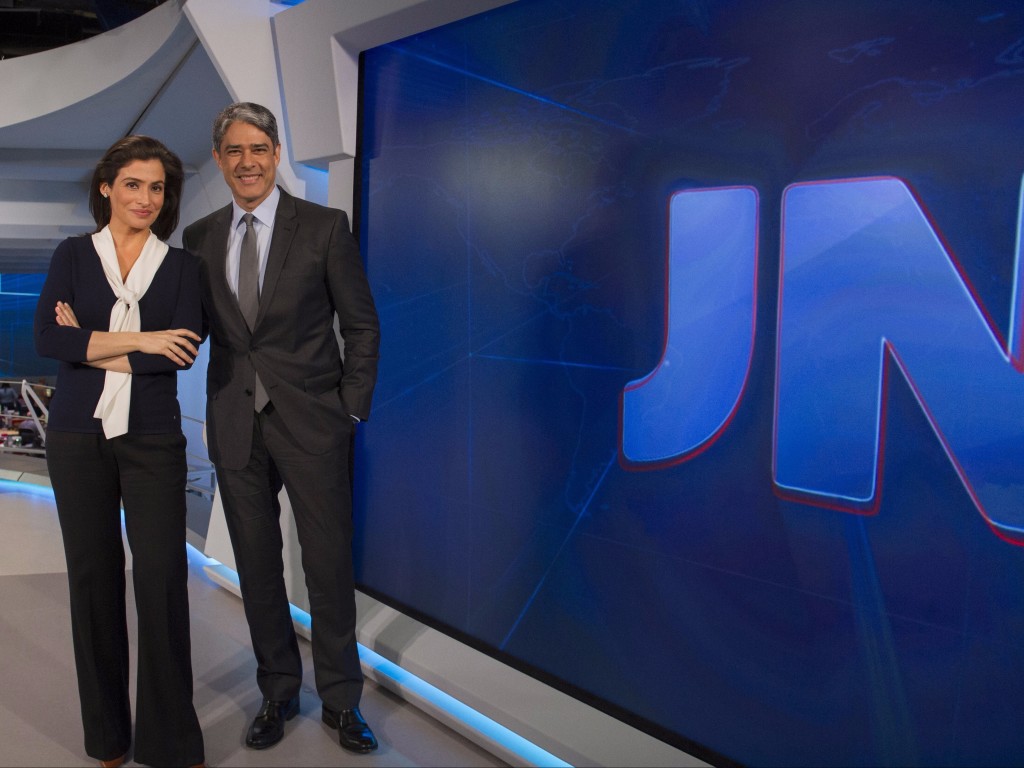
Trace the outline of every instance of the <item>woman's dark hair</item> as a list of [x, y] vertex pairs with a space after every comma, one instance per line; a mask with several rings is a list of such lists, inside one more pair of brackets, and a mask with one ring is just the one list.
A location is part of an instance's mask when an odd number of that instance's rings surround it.
[[162, 143], [148, 136], [132, 135], [121, 139], [111, 146], [97, 164], [91, 180], [89, 195], [89, 209], [97, 225], [97, 232], [103, 229], [111, 220], [111, 205], [109, 199], [102, 196], [100, 186], [105, 183], [112, 187], [119, 172], [132, 162], [156, 159], [161, 162], [165, 175], [163, 207], [150, 230], [161, 240], [167, 240], [177, 227], [184, 174], [181, 160]]

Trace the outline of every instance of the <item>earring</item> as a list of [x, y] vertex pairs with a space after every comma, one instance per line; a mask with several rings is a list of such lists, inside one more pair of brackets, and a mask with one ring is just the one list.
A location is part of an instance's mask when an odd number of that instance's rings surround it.
[[102, 197], [106, 199], [107, 197], [108, 199], [108, 193], [101, 193]]

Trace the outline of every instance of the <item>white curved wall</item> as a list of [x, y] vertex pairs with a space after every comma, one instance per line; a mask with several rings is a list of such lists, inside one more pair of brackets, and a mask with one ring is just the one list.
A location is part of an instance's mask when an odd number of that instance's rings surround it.
[[[171, 0], [122, 27], [84, 41], [28, 56], [0, 61], [0, 129], [23, 124], [24, 132], [3, 135], [5, 147], [13, 138], [22, 137], [28, 146], [63, 148], [71, 146], [93, 146], [89, 141], [96, 135], [107, 137], [112, 127], [96, 119], [90, 107], [89, 120], [78, 122], [73, 119], [85, 102], [110, 90], [126, 79], [138, 77], [140, 72], [157, 83], [164, 82], [194, 42], [192, 31], [181, 17], [181, 0]], [[110, 101], [109, 122], [116, 127], [132, 116], [141, 115], [146, 102], [134, 105], [116, 101], [126, 95], [122, 91]], [[66, 111], [60, 124], [54, 122], [54, 115]], [[31, 123], [38, 119], [44, 121], [40, 126]]]

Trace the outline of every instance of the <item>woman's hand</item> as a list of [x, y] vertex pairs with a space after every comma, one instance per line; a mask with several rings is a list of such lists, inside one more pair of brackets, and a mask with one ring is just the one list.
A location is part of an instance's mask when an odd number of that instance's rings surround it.
[[[135, 332], [102, 332], [94, 331], [90, 339], [86, 364], [104, 363], [93, 366], [126, 372], [132, 372], [129, 365], [125, 371], [127, 360], [118, 362], [113, 368], [108, 362], [134, 351], [163, 355], [179, 366], [191, 364], [198, 353], [198, 347], [191, 342], [201, 343], [201, 336], [188, 329], [170, 329], [165, 331]], [[80, 324], [70, 304], [58, 301], [55, 309], [57, 325], [79, 328]]]
[[139, 351], [150, 354], [159, 354], [163, 355], [179, 365], [191, 364], [198, 352], [197, 346], [191, 341], [200, 342], [202, 337], [188, 329], [173, 329], [164, 331], [139, 332]]
[[71, 327], [80, 328], [77, 318], [69, 303], [58, 301], [56, 307], [56, 321], [58, 325]]

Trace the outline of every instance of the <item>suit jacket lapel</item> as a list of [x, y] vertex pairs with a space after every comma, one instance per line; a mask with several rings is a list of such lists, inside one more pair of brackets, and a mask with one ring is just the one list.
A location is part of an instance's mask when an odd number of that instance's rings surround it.
[[282, 189], [275, 217], [273, 232], [260, 297], [260, 304], [256, 322], [257, 326], [263, 318], [272, 299], [296, 229], [296, 209], [294, 198]]
[[230, 204], [217, 212], [208, 232], [210, 246], [208, 251], [211, 255], [209, 263], [211, 294], [216, 306], [225, 308], [224, 317], [236, 320], [247, 335], [249, 330], [235, 295], [228, 283], [226, 271], [227, 254], [233, 208]]

